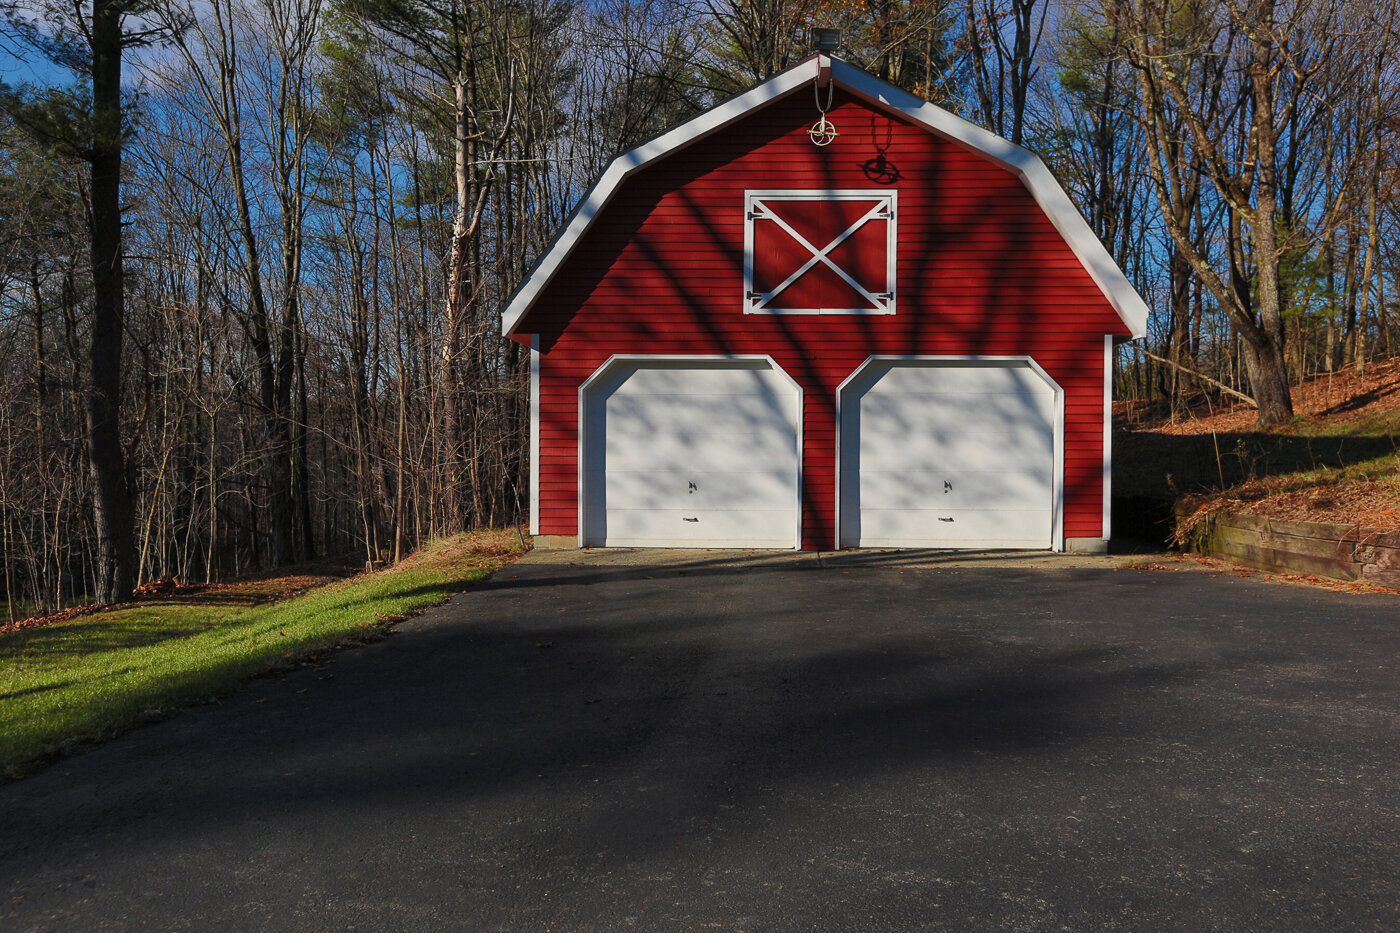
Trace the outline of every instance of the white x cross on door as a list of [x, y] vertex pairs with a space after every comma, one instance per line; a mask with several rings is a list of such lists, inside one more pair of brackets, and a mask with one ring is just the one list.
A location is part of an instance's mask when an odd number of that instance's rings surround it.
[[745, 192], [745, 313], [834, 314], [893, 314], [895, 309], [895, 234], [896, 192], [864, 190], [783, 190]]

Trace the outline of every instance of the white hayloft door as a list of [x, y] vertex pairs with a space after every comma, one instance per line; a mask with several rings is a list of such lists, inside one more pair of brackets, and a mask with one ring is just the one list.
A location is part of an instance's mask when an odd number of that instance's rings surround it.
[[745, 314], [895, 314], [897, 192], [874, 190], [798, 190], [746, 191], [745, 228]]
[[796, 385], [767, 359], [718, 360], [614, 360], [584, 386], [581, 402], [584, 423], [581, 522], [584, 546], [746, 547], [797, 548], [800, 397]]
[[1038, 370], [1023, 360], [874, 360], [842, 388], [840, 423], [840, 543], [844, 546], [987, 548], [1053, 548], [1057, 507], [1057, 426], [1059, 422], [1059, 389]]

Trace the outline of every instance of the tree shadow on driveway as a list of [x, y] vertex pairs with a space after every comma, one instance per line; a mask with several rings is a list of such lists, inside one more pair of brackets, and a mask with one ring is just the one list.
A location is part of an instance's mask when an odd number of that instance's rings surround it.
[[[677, 617], [629, 617], [608, 604], [551, 618], [547, 601], [534, 619], [480, 619], [463, 625], [428, 622], [330, 666], [333, 682], [306, 673], [256, 685], [228, 702], [140, 732], [136, 744], [147, 747], [160, 730], [180, 734], [168, 752], [208, 771], [190, 784], [133, 772], [106, 784], [99, 807], [117, 820], [140, 811], [159, 783], [160, 811], [185, 818], [142, 823], [140, 832], [186, 834], [202, 822], [260, 821], [289, 810], [338, 812], [414, 797], [426, 806], [506, 793], [542, 780], [579, 793], [604, 773], [613, 781], [639, 769], [649, 772], [680, 818], [708, 814], [719, 800], [738, 806], [755, 789], [806, 773], [818, 777], [936, 764], [967, 752], [1093, 741], [1104, 729], [1099, 712], [1108, 698], [1132, 695], [1183, 674], [1181, 670], [1130, 661], [1108, 649], [1023, 650], [937, 625], [890, 630], [853, 644], [842, 634], [848, 609], [817, 621], [808, 608], [775, 606], [764, 611], [766, 632], [745, 632], [731, 613], [696, 607]], [[5, 819], [10, 840], [41, 835], [12, 811]], [[80, 770], [92, 757], [130, 758], [115, 745], [59, 767]], [[113, 778], [137, 764], [129, 760], [101, 766]], [[640, 582], [665, 586], [666, 574]]]
[[[88, 920], [127, 915], [176, 889], [187, 892], [171, 917], [248, 928], [248, 903], [293, 910], [315, 890], [324, 902], [369, 897], [382, 913], [327, 912], [320, 920], [373, 916], [388, 926], [521, 927], [610, 928], [625, 919], [607, 912], [632, 903], [653, 929], [704, 918], [706, 872], [724, 871], [761, 912], [760, 877], [788, 885], [780, 903], [823, 928], [820, 884], [867, 891], [874, 901], [924, 903], [930, 895], [893, 877], [954, 878], [984, 917], [1021, 917], [995, 892], [1029, 883], [1043, 900], [1067, 884], [1077, 898], [1180, 897], [1182, 876], [1228, 888], [1246, 877], [1236, 838], [1279, 825], [1277, 812], [1251, 812], [1256, 787], [1287, 812], [1342, 812], [1354, 834], [1367, 804], [1310, 800], [1323, 780], [1394, 763], [1363, 761], [1367, 710], [1353, 701], [1305, 706], [1302, 696], [1382, 696], [1370, 681], [1350, 683], [1353, 658], [1384, 646], [1382, 605], [1362, 599], [1363, 621], [1314, 637], [1304, 623], [1337, 600], [1306, 592], [1260, 620], [1240, 615], [1267, 587], [1194, 575], [1103, 571], [1063, 574], [1021, 570], [747, 572], [703, 576], [644, 567], [570, 574], [522, 565], [512, 586], [482, 586], [328, 666], [255, 683], [229, 700], [139, 731], [0, 791], [0, 870], [15, 881], [0, 920], [68, 909]], [[1069, 827], [1097, 839], [1120, 881], [1062, 875]], [[1306, 874], [1291, 838], [1266, 853], [1274, 870]], [[410, 922], [394, 912], [413, 899], [445, 913]], [[1163, 860], [1159, 846], [1181, 833], [1181, 860]], [[1288, 715], [1271, 719], [1260, 705], [1275, 695]], [[1332, 831], [1313, 828], [1310, 844], [1327, 848]], [[74, 889], [73, 877], [96, 878], [97, 891]], [[1194, 604], [1183, 597], [1193, 586], [1210, 592]], [[432, 881], [410, 898], [405, 880]]]

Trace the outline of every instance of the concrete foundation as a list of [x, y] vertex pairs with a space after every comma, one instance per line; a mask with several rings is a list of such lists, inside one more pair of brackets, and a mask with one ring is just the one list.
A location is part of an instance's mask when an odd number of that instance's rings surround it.
[[532, 537], [533, 547], [537, 549], [578, 549], [578, 537], [566, 535], [536, 535]]

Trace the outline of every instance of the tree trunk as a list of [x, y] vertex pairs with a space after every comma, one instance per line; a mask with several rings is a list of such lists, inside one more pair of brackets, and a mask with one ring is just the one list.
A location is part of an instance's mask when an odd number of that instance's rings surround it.
[[[1367, 189], [1368, 211], [1366, 238], [1366, 246], [1358, 289], [1358, 304], [1353, 354], [1353, 372], [1359, 376], [1364, 374], [1366, 364], [1369, 296], [1379, 238], [1378, 207], [1382, 154], [1377, 150], [1371, 178]], [[1380, 289], [1378, 285], [1378, 309], [1380, 305]]]
[[[1258, 287], [1258, 308], [1260, 328], [1265, 339], [1251, 340], [1252, 360], [1250, 376], [1254, 396], [1259, 404], [1257, 426], [1268, 427], [1282, 423], [1294, 415], [1288, 379], [1280, 267], [1283, 249], [1278, 240], [1278, 188], [1275, 168], [1277, 139], [1272, 82], [1273, 64], [1271, 46], [1256, 41], [1251, 76], [1254, 90], [1253, 141], [1257, 155], [1256, 161], [1257, 207], [1250, 218]], [[1265, 23], [1272, 23], [1273, 5], [1271, 1], [1262, 5], [1261, 17]]]
[[118, 0], [94, 0], [91, 31], [93, 115], [93, 137], [91, 151], [91, 259], [94, 295], [90, 351], [90, 383], [87, 402], [88, 460], [94, 487], [94, 523], [97, 534], [97, 603], [108, 604], [130, 599], [134, 579], [134, 546], [132, 504], [126, 484], [124, 454], [120, 440], [121, 363], [124, 308], [120, 183], [122, 156], [121, 61], [121, 6]]
[[1183, 368], [1194, 368], [1195, 362], [1191, 356], [1189, 343], [1191, 311], [1191, 272], [1189, 264], [1178, 249], [1173, 248], [1169, 260], [1169, 296], [1171, 320], [1166, 356], [1172, 367], [1167, 395], [1172, 415], [1180, 414], [1185, 409], [1185, 398], [1188, 387], [1183, 378]]
[[467, 63], [455, 82], [455, 130], [454, 155], [455, 201], [443, 343], [440, 362], [440, 382], [443, 399], [443, 437], [446, 472], [444, 506], [447, 531], [454, 532], [464, 529], [469, 522], [467, 500], [463, 486], [466, 475], [466, 430], [464, 420], [461, 369], [461, 353], [470, 295], [470, 241], [473, 230], [471, 178], [475, 141], [470, 127], [473, 86]]
[[302, 537], [301, 559], [309, 561], [317, 557], [311, 501], [311, 488], [309, 468], [309, 402], [305, 368], [306, 352], [303, 340], [299, 334], [296, 361], [297, 374], [296, 447], [297, 458], [296, 477], [298, 511]]
[[1280, 424], [1292, 418], [1293, 411], [1284, 361], [1278, 344], [1259, 346], [1248, 340], [1241, 340], [1241, 348], [1245, 370], [1258, 411], [1256, 424], [1262, 427]]
[[[261, 262], [244, 175], [240, 129], [236, 111], [226, 118], [224, 129], [230, 150], [229, 164], [240, 233], [244, 246], [244, 269], [251, 307], [246, 314], [249, 334], [257, 365], [258, 403], [265, 436], [260, 453], [267, 492], [266, 514], [269, 530], [269, 562], [272, 567], [291, 563], [293, 516], [290, 489], [290, 433], [278, 378], [280, 366], [274, 347], [271, 321], [261, 281]], [[223, 79], [233, 81], [230, 74]], [[256, 507], [250, 499], [250, 508]]]

